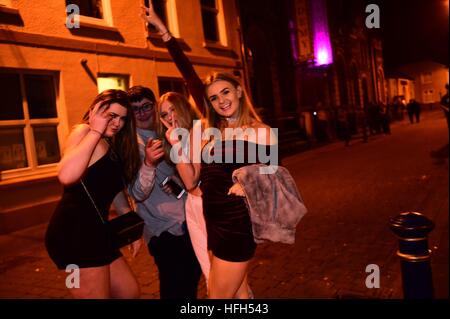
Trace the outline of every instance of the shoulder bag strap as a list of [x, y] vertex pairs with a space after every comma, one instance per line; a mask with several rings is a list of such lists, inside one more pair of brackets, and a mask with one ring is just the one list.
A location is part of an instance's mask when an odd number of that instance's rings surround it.
[[91, 201], [97, 212], [103, 224], [107, 224], [106, 223], [100, 212], [98, 208], [86, 187], [82, 179], [81, 178], [81, 183], [86, 193]]

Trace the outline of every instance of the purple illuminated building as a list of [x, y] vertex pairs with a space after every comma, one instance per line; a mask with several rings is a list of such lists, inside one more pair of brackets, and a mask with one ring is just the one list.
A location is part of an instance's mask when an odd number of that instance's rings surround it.
[[327, 9], [326, 5], [325, 0], [316, 0], [310, 1], [311, 11], [311, 17], [313, 33], [313, 39], [315, 62], [316, 66], [332, 64], [333, 60], [333, 56], [328, 28], [327, 13]]

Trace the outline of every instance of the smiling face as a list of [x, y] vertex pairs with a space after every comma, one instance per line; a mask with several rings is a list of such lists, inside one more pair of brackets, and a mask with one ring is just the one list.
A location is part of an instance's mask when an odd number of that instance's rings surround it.
[[154, 124], [155, 103], [146, 98], [144, 98], [139, 101], [130, 103], [133, 110], [136, 121], [136, 127], [143, 129], [152, 129]]
[[108, 124], [106, 129], [104, 133], [105, 136], [110, 137], [114, 136], [115, 135], [122, 129], [125, 124], [125, 123], [127, 116], [127, 110], [125, 107], [118, 103], [111, 103], [106, 113], [111, 119]]
[[208, 99], [211, 104], [218, 115], [228, 118], [233, 118], [237, 116], [239, 112], [240, 102], [242, 95], [242, 89], [240, 86], [234, 87], [230, 82], [222, 80], [217, 80], [209, 85], [206, 91]]

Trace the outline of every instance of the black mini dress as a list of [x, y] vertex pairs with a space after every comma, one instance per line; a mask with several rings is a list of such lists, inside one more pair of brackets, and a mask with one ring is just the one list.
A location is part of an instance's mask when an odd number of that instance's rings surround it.
[[[64, 188], [63, 194], [49, 223], [45, 237], [45, 243], [48, 254], [59, 269], [65, 269], [70, 264], [74, 264], [81, 268], [107, 266], [122, 255], [120, 250], [113, 245], [111, 237], [81, 183], [80, 181]], [[89, 167], [82, 180], [106, 222], [109, 210], [114, 198], [124, 187], [122, 176], [122, 168], [117, 161], [112, 158], [110, 150], [105, 155]]]
[[201, 183], [200, 188], [202, 192], [203, 211], [206, 223], [208, 248], [217, 257], [224, 260], [234, 262], [242, 262], [250, 260], [254, 255], [256, 247], [253, 236], [251, 219], [244, 197], [228, 195], [230, 187], [234, 184], [232, 178], [233, 171], [242, 167], [258, 163], [258, 148], [262, 145], [240, 140], [224, 140], [215, 144], [209, 151], [204, 148], [203, 152], [200, 176]]

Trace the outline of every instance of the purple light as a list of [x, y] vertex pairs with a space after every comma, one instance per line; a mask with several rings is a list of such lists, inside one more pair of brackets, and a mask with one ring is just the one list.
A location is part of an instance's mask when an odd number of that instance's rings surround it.
[[328, 29], [327, 16], [326, 5], [324, 0], [313, 0], [309, 2], [311, 7], [312, 22], [314, 38], [314, 47], [315, 65], [317, 66], [331, 64], [333, 61], [331, 44]]

